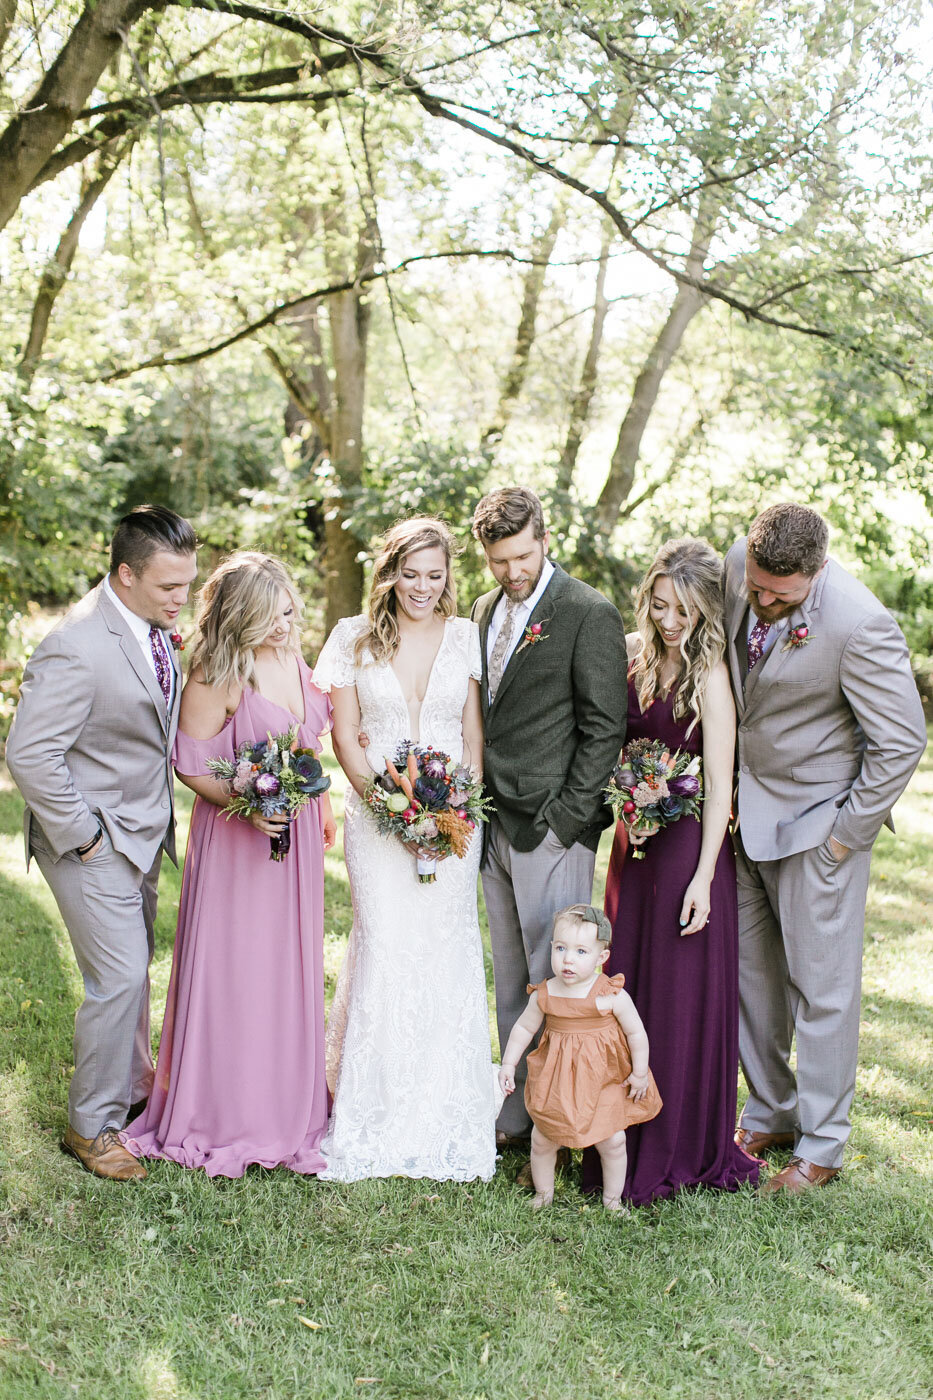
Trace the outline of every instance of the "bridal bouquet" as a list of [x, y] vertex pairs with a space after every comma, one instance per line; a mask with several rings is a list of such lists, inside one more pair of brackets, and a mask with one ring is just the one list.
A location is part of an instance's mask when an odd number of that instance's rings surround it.
[[[672, 751], [659, 740], [638, 739], [625, 746], [604, 794], [616, 820], [622, 821], [630, 834], [648, 836], [688, 815], [699, 819], [703, 795], [700, 757], [678, 750]], [[644, 859], [644, 850], [634, 849], [633, 858]]]
[[[264, 740], [242, 742], [235, 752], [234, 759], [216, 758], [207, 760], [206, 766], [216, 776], [229, 784], [233, 795], [226, 808], [226, 817], [245, 816], [256, 810], [266, 817], [287, 813], [289, 820], [313, 798], [327, 790], [330, 784], [313, 749], [296, 747], [297, 726], [293, 726], [284, 734], [273, 735], [269, 732]], [[283, 861], [290, 848], [290, 826], [286, 825], [279, 836], [270, 837], [271, 850], [270, 859]]]
[[364, 801], [382, 833], [394, 836], [403, 842], [413, 841], [432, 854], [417, 858], [418, 877], [422, 883], [435, 882], [437, 856], [449, 854], [462, 858], [466, 854], [476, 825], [486, 820], [490, 801], [483, 794], [483, 786], [467, 766], [455, 766], [447, 754], [429, 747], [421, 748], [405, 742], [399, 746], [393, 761], [386, 759], [386, 771], [371, 780], [364, 793]]

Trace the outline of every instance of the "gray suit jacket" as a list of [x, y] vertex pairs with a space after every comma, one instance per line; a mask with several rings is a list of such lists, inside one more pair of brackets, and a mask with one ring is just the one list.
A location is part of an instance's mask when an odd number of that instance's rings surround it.
[[30, 853], [30, 827], [33, 817], [39, 822], [55, 859], [92, 839], [99, 822], [106, 829], [114, 847], [144, 872], [150, 870], [160, 845], [175, 860], [172, 749], [177, 728], [181, 686], [180, 668], [173, 648], [168, 647], [176, 677], [171, 712], [167, 712], [161, 689], [136, 639], [100, 585], [78, 602], [35, 650], [25, 669], [19, 702], [7, 744], [6, 759], [12, 775], [26, 802], [25, 830], [27, 861]]
[[775, 860], [819, 845], [831, 835], [853, 850], [869, 850], [912, 774], [926, 746], [926, 727], [904, 637], [893, 618], [873, 594], [831, 559], [818, 577], [809, 599], [792, 614], [788, 626], [807, 625], [811, 638], [805, 646], [790, 649], [779, 640], [747, 676], [747, 605], [744, 585], [745, 539], [734, 544], [726, 559], [726, 610], [727, 654], [738, 713], [738, 823], [744, 850], [752, 860]]
[[541, 639], [532, 645], [519, 644], [511, 654], [492, 706], [488, 706], [487, 641], [491, 616], [503, 590], [497, 588], [476, 601], [471, 614], [480, 629], [483, 669], [481, 686], [485, 735], [484, 777], [494, 801], [497, 818], [514, 850], [535, 850], [550, 828], [567, 848], [578, 842], [595, 851], [601, 831], [612, 818], [601, 796], [624, 740], [627, 708], [625, 632], [617, 609], [601, 594], [555, 565], [556, 570], [528, 622], [542, 624]]

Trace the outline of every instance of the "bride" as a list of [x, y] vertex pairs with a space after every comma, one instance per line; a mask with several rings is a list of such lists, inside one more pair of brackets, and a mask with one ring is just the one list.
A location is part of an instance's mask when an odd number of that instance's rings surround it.
[[444, 522], [421, 516], [399, 523], [388, 532], [375, 563], [368, 614], [341, 620], [328, 638], [314, 672], [315, 685], [332, 695], [334, 751], [349, 781], [343, 838], [355, 917], [328, 1028], [328, 1080], [335, 1099], [329, 1129], [320, 1149], [328, 1163], [322, 1179], [347, 1180], [395, 1175], [458, 1180], [491, 1179], [495, 1169], [494, 1101], [487, 998], [476, 899], [481, 840], [477, 831], [466, 856], [439, 861], [435, 883], [418, 882], [415, 850], [379, 833], [359, 799], [366, 785], [405, 740], [436, 748], [479, 772], [482, 766], [481, 657], [477, 625], [457, 616], [452, 537]]

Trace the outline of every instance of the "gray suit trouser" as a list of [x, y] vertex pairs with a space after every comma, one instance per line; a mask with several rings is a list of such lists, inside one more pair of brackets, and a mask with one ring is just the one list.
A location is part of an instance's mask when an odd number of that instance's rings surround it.
[[[497, 1022], [500, 1048], [503, 1052], [513, 1026], [528, 1003], [527, 984], [537, 984], [551, 975], [550, 946], [553, 915], [570, 904], [591, 902], [596, 853], [578, 843], [567, 849], [550, 830], [535, 851], [520, 852], [511, 847], [495, 817], [489, 822], [487, 855], [481, 873], [489, 925], [494, 967]], [[496, 1127], [511, 1136], [528, 1137], [532, 1126], [524, 1101], [526, 1067], [524, 1055], [516, 1070], [516, 1089], [504, 1102]]]
[[151, 869], [145, 874], [114, 849], [105, 830], [100, 852], [84, 863], [71, 851], [54, 862], [43, 831], [34, 817], [31, 826], [31, 851], [53, 893], [67, 929], [84, 982], [85, 998], [75, 1015], [74, 1072], [69, 1091], [69, 1123], [82, 1137], [93, 1138], [107, 1125], [123, 1128], [130, 1104], [148, 1096], [153, 1082], [149, 1010], [149, 965], [152, 955], [161, 847]]
[[[864, 923], [871, 852], [853, 851], [839, 863], [833, 859], [827, 844], [782, 859], [754, 862], [737, 850], [739, 925], [740, 1058], [750, 1093], [741, 1117], [742, 1127], [757, 1132], [794, 1132], [797, 1156], [822, 1167], [839, 1167], [850, 1130], [849, 1115], [856, 1081]], [[796, 1075], [789, 1064], [792, 1037], [796, 1036]]]

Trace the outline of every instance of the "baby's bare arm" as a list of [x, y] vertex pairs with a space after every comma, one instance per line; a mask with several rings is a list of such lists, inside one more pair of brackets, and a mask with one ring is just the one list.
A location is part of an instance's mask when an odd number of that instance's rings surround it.
[[515, 1086], [515, 1071], [519, 1060], [543, 1022], [544, 1016], [538, 1005], [537, 993], [533, 992], [525, 1009], [513, 1027], [503, 1054], [499, 1076], [500, 1086], [506, 1095], [513, 1093]]
[[632, 1063], [632, 1073], [626, 1081], [631, 1098], [638, 1101], [645, 1096], [648, 1085], [649, 1045], [646, 1031], [632, 999], [626, 991], [620, 990], [613, 998], [612, 1011], [624, 1033], [628, 1044]]

